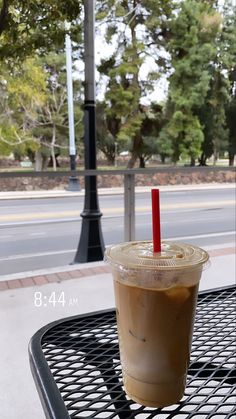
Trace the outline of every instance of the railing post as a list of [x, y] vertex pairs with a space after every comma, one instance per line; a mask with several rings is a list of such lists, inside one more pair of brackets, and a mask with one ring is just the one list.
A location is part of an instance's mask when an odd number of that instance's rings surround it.
[[130, 241], [135, 240], [135, 175], [133, 174], [125, 174], [124, 177], [124, 240], [126, 241]]

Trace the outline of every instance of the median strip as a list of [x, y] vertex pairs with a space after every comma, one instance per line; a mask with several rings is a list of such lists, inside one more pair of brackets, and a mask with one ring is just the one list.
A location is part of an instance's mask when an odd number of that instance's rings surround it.
[[[28, 221], [42, 219], [40, 220], [51, 219], [62, 219], [70, 217], [76, 217], [80, 218], [81, 211], [73, 210], [69, 211], [45, 212], [22, 214], [0, 215], [0, 222], [23, 221]], [[222, 206], [226, 206], [235, 205], [235, 200], [220, 200], [218, 201], [202, 202], [183, 204], [185, 203], [171, 204], [165, 204], [161, 205], [161, 210], [165, 211], [177, 209], [189, 209], [210, 208]], [[103, 215], [124, 215], [124, 207], [119, 207], [117, 208], [108, 208], [102, 209]], [[136, 208], [136, 213], [151, 212], [151, 205], [147, 206], [141, 206]]]

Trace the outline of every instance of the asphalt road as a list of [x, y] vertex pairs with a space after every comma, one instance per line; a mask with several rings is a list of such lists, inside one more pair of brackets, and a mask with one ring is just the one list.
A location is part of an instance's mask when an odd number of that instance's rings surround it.
[[[65, 198], [12, 200], [0, 201], [0, 275], [64, 265], [72, 262], [79, 241], [81, 225], [80, 213], [83, 208], [83, 197], [66, 197]], [[225, 189], [196, 190], [169, 192], [162, 192], [161, 201], [162, 239], [168, 239], [173, 238], [180, 241], [187, 241], [202, 246], [233, 242], [235, 226], [235, 188]], [[100, 207], [103, 213], [102, 222], [102, 228], [106, 245], [123, 241], [123, 195], [112, 195], [99, 197]], [[136, 239], [151, 239], [151, 205], [149, 193], [136, 193]]]

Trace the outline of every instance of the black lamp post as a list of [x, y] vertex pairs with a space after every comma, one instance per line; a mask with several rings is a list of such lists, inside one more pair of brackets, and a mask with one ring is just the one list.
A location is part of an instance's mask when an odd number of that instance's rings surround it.
[[[85, 151], [85, 170], [96, 169], [96, 115], [95, 92], [95, 73], [94, 46], [95, 0], [84, 0], [85, 22], [84, 36], [85, 54], [85, 101], [84, 105]], [[102, 260], [104, 253], [104, 242], [101, 227], [101, 218], [102, 214], [99, 208], [97, 188], [97, 179], [94, 175], [85, 177], [85, 199], [83, 212], [81, 213], [82, 221], [81, 233], [77, 251], [74, 259], [74, 263], [81, 263]]]

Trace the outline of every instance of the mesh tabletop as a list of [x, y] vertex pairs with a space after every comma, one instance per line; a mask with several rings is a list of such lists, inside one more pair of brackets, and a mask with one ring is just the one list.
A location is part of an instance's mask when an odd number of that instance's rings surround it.
[[162, 409], [147, 408], [130, 400], [123, 390], [116, 325], [115, 310], [110, 310], [73, 317], [55, 322], [45, 327], [35, 334], [31, 341], [29, 349], [31, 368], [44, 410], [47, 418], [122, 418], [153, 418], [164, 419], [176, 417], [180, 419], [191, 418], [201, 419], [208, 418], [236, 418], [235, 406], [236, 396], [235, 347], [235, 305], [236, 288], [231, 286], [226, 288], [203, 293], [199, 295], [189, 371], [185, 395], [179, 403]]

